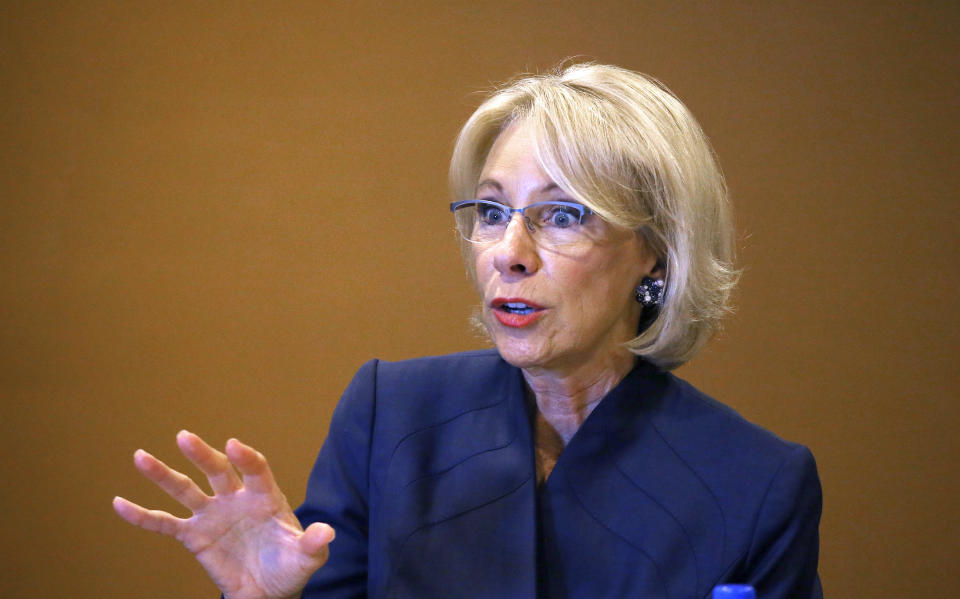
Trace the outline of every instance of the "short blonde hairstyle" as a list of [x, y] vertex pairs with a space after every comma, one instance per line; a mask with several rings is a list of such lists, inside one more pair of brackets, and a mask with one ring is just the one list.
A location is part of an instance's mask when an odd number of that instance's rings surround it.
[[[549, 74], [523, 77], [496, 90], [472, 115], [459, 134], [450, 165], [450, 185], [455, 199], [473, 199], [484, 162], [496, 138], [508, 125], [520, 120], [532, 125], [538, 160], [545, 172], [558, 185], [607, 221], [640, 232], [666, 274], [662, 306], [652, 314], [645, 311], [639, 335], [626, 344], [627, 349], [669, 370], [691, 359], [719, 328], [738, 274], [733, 267], [734, 239], [731, 210], [724, 179], [708, 140], [692, 114], [663, 84], [647, 76], [618, 67], [586, 63], [569, 66]], [[469, 247], [464, 249], [468, 272], [475, 278]]]

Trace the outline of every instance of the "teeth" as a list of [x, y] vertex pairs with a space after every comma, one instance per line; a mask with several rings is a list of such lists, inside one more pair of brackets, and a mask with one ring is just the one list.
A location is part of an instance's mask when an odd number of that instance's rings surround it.
[[535, 309], [522, 302], [505, 302], [499, 306], [499, 309], [512, 313], [521, 314], [529, 314], [535, 311]]

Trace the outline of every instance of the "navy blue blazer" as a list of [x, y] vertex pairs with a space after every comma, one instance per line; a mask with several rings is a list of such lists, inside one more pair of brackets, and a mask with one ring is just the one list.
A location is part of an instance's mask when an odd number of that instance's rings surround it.
[[329, 433], [310, 476], [305, 503], [296, 511], [304, 526], [322, 520], [336, 529], [328, 563], [312, 577], [302, 596], [312, 599], [349, 598], [614, 598], [675, 599], [704, 598], [721, 582], [751, 583], [761, 599], [821, 597], [817, 568], [821, 492], [813, 457], [805, 447], [781, 440], [677, 378], [641, 360], [635, 369], [600, 402], [562, 452], [545, 486], [537, 487], [529, 408], [521, 372], [488, 350], [392, 363], [371, 361], [360, 369], [335, 410]]

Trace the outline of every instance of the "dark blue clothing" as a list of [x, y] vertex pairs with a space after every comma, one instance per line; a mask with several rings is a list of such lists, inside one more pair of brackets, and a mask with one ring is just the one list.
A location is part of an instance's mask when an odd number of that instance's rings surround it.
[[337, 530], [328, 563], [314, 575], [303, 594], [310, 599], [357, 597], [416, 598], [687, 599], [708, 597], [712, 586], [721, 582], [751, 583], [761, 599], [803, 599], [820, 596], [817, 567], [821, 491], [813, 458], [807, 448], [781, 440], [668, 373], [643, 361], [596, 407], [561, 454], [546, 484], [537, 489], [530, 417], [522, 374], [490, 350], [392, 363], [371, 361], [360, 369], [335, 410], [330, 430], [309, 480], [306, 502], [296, 511], [304, 525], [324, 520]]

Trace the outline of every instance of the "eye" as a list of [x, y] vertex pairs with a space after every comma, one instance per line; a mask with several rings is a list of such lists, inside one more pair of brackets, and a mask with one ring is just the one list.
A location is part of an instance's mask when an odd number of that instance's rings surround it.
[[503, 207], [496, 204], [483, 201], [478, 201], [477, 205], [478, 217], [480, 221], [486, 225], [497, 225], [509, 221], [509, 215]]
[[567, 228], [575, 226], [579, 224], [581, 216], [581, 212], [575, 207], [555, 204], [547, 207], [544, 211], [542, 220], [544, 225], [559, 228]]

